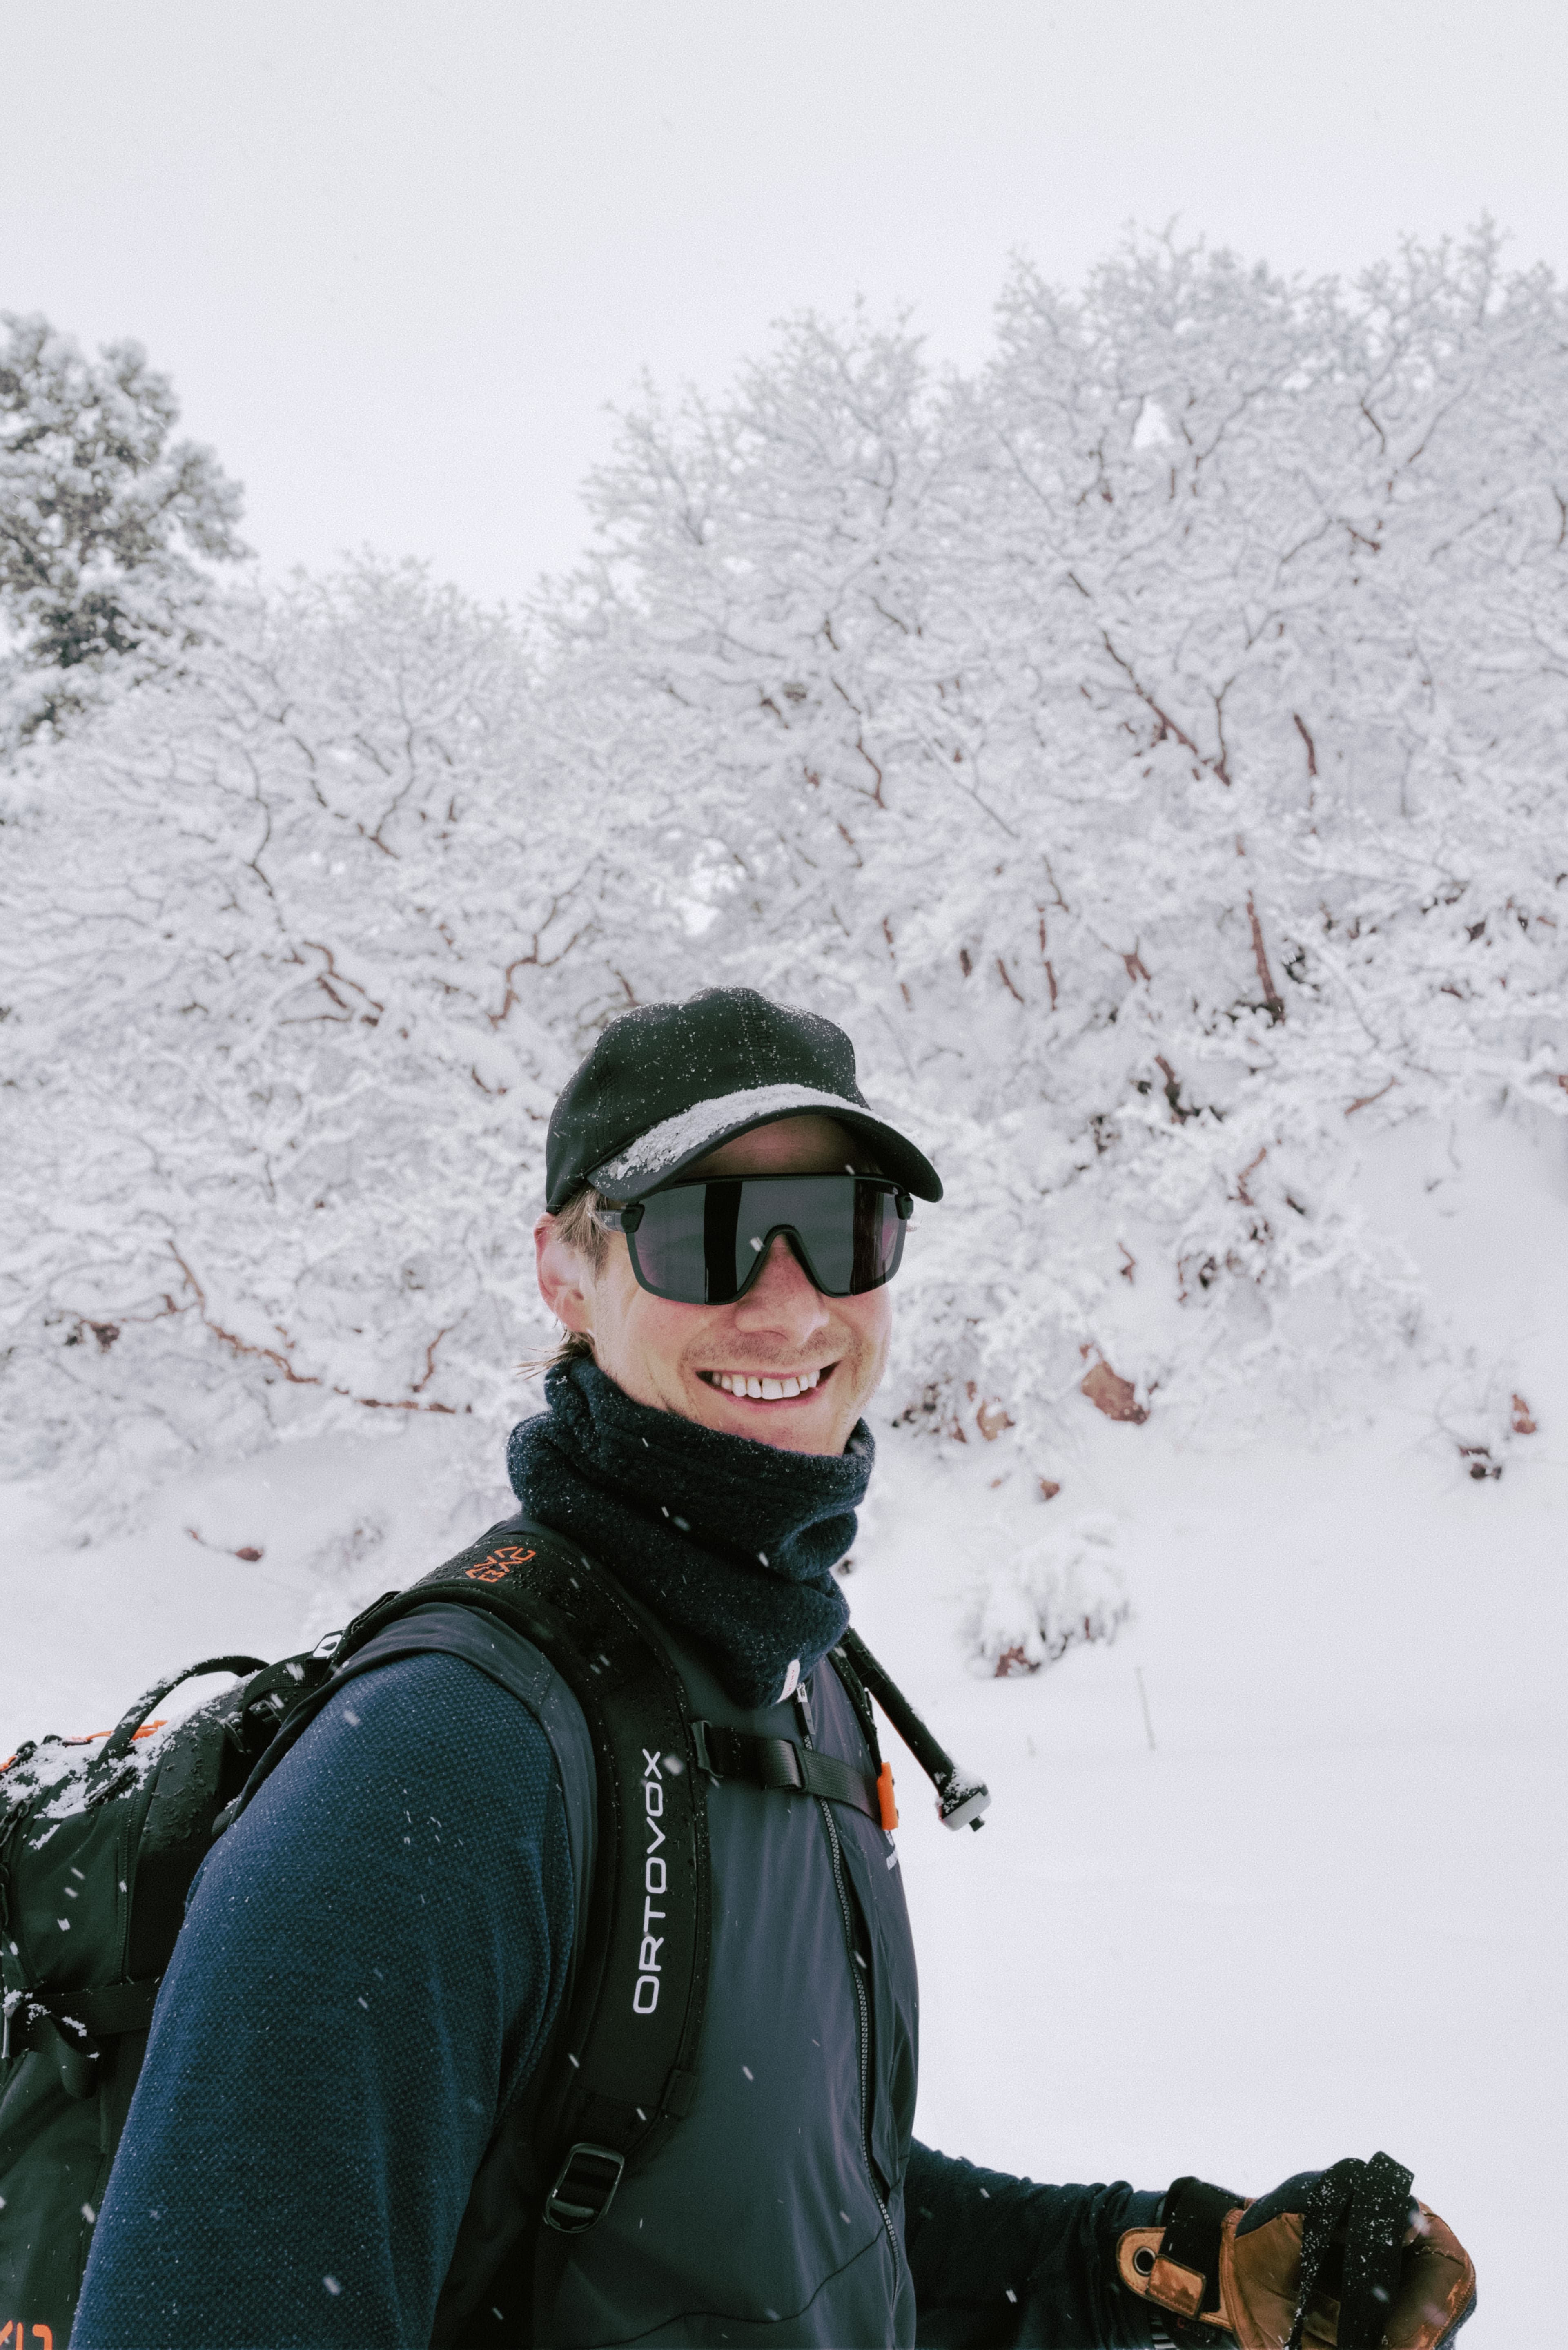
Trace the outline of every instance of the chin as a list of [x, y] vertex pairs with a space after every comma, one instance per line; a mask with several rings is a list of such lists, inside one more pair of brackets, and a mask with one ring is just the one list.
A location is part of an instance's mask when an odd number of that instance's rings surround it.
[[843, 1453], [849, 1431], [834, 1429], [825, 1431], [743, 1431], [753, 1436], [753, 1440], [769, 1444], [773, 1449], [824, 1456]]

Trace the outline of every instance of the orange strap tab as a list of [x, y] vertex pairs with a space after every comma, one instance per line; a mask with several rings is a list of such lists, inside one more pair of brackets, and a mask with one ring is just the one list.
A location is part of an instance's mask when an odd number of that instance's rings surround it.
[[898, 1825], [898, 1814], [896, 1803], [893, 1779], [890, 1765], [884, 1762], [877, 1776], [877, 1790], [880, 1809], [881, 1825], [889, 1833]]

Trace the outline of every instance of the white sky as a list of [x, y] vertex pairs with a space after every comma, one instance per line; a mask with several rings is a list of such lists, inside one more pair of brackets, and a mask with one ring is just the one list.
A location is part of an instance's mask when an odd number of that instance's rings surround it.
[[972, 360], [1012, 249], [1069, 284], [1115, 243], [1125, 223], [1180, 224], [1286, 270], [1354, 270], [1410, 232], [1459, 230], [1487, 208], [1513, 234], [1512, 257], [1568, 267], [1568, 9], [1552, 0], [0, 0], [0, 308], [43, 311], [87, 342], [132, 333], [176, 381], [186, 422], [246, 484], [246, 532], [270, 572], [362, 544], [421, 556], [483, 597], [513, 596], [572, 556], [586, 530], [576, 485], [608, 442], [606, 403], [628, 399], [640, 371], [716, 388], [787, 310], [910, 304], [940, 356]]

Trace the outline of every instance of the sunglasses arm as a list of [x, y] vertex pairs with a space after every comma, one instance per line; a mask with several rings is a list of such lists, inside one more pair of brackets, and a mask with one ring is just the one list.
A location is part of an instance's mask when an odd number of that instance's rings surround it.
[[601, 1207], [597, 1212], [597, 1220], [606, 1229], [625, 1233], [634, 1233], [643, 1221], [645, 1211], [642, 1202], [634, 1202], [623, 1208]]

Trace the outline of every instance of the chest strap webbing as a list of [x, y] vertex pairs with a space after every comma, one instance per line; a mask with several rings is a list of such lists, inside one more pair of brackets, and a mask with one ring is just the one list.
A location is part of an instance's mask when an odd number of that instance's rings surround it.
[[886, 1824], [877, 1783], [838, 1758], [805, 1747], [791, 1739], [753, 1734], [695, 1720], [692, 1726], [700, 1766], [715, 1781], [744, 1780], [766, 1788], [806, 1794], [853, 1807], [881, 1826]]

